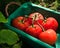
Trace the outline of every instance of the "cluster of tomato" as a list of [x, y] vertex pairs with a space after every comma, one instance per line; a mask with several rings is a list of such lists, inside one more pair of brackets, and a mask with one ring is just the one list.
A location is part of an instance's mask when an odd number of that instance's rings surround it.
[[29, 34], [41, 40], [42, 41], [47, 43], [51, 45], [55, 44], [55, 43], [57, 39], [57, 35], [56, 31], [58, 27], [58, 22], [55, 18], [51, 17], [46, 18], [41, 14], [37, 12], [33, 13], [31, 13], [27, 18], [26, 14], [25, 16], [20, 16], [14, 19], [13, 18], [12, 24], [13, 26], [19, 29], [24, 31]]

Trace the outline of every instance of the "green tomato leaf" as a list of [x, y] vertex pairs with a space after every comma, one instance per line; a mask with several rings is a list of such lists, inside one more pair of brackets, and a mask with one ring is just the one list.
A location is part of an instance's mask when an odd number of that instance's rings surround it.
[[16, 43], [19, 39], [17, 34], [16, 33], [12, 31], [7, 29], [4, 29], [0, 31], [0, 44], [3, 43], [7, 43], [8, 45], [12, 45]]
[[0, 22], [6, 23], [7, 22], [7, 18], [6, 20], [4, 16], [0, 11]]

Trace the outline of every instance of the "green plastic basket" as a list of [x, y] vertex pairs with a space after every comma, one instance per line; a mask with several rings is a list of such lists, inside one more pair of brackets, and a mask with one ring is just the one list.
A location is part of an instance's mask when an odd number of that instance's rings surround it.
[[51, 10], [47, 8], [45, 8], [41, 6], [34, 4], [30, 2], [26, 2], [28, 3], [25, 3], [22, 5], [14, 12], [8, 17], [8, 22], [4, 25], [8, 26], [6, 27], [14, 31], [18, 34], [23, 38], [22, 40], [26, 42], [30, 45], [34, 47], [32, 48], [58, 48], [56, 45], [56, 44], [52, 46], [44, 42], [43, 42], [40, 40], [22, 31], [16, 28], [11, 25], [13, 23], [11, 22], [12, 20], [13, 19], [17, 17], [23, 15], [21, 16], [26, 15], [28, 15], [33, 12], [39, 12], [44, 16], [48, 17], [51, 16], [57, 19], [59, 24], [59, 26], [57, 31], [58, 35], [60, 33], [59, 28], [60, 30], [60, 12], [59, 12], [52, 10]]

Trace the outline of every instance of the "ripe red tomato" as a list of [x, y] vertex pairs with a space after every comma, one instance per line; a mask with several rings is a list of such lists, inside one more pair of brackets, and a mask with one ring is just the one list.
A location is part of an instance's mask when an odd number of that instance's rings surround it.
[[44, 19], [42, 14], [41, 14], [37, 12], [31, 14], [30, 13], [29, 18], [33, 18], [34, 19], [35, 17], [35, 20]]
[[34, 21], [34, 24], [38, 24], [35, 22], [40, 22], [38, 23], [42, 24], [44, 18], [43, 15], [37, 12], [33, 13], [32, 12], [29, 16], [30, 19], [31, 17]]
[[44, 28], [44, 29], [48, 30], [46, 29], [50, 29], [57, 30], [58, 26], [58, 23], [56, 19], [52, 17], [48, 17], [47, 19], [43, 21], [42, 25]]
[[42, 31], [41, 27], [38, 25], [34, 25], [32, 26], [33, 25], [29, 26], [30, 27], [26, 28], [26, 32], [31, 35], [35, 37], [39, 37], [38, 36]]
[[13, 18], [12, 24], [13, 26], [21, 30], [25, 31], [25, 30], [30, 24], [29, 23], [25, 21], [25, 17], [20, 16], [18, 17], [14, 19]]
[[26, 17], [25, 22], [28, 22], [31, 26], [32, 22], [32, 18], [27, 18]]
[[57, 38], [57, 36], [56, 32], [52, 29], [49, 29], [45, 31], [41, 33], [40, 32], [39, 39], [42, 40], [42, 41], [47, 43], [51, 45], [52, 45], [56, 42]]

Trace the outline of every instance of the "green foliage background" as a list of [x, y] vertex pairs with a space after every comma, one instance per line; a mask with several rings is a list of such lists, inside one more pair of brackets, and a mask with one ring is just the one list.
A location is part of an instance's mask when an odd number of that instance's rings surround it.
[[[21, 44], [22, 44], [19, 36], [17, 36], [19, 35], [15, 33], [15, 32], [8, 29], [7, 28], [4, 24], [5, 23], [8, 21], [0, 11], [0, 48], [21, 48]], [[19, 42], [18, 43], [18, 41], [19, 41]]]
[[[0, 0], [0, 9], [5, 16], [6, 16], [5, 12], [5, 8], [8, 3], [14, 1], [14, 2], [18, 2], [18, 3], [22, 4], [26, 2], [30, 1], [37, 4], [38, 3], [42, 3], [41, 2], [41, 0]], [[50, 9], [56, 9], [57, 7], [58, 6], [60, 7], [60, 0], [44, 0], [45, 5], [49, 6], [47, 5], [54, 3], [52, 2], [57, 1], [52, 8], [51, 6]], [[9, 14], [11, 14], [14, 10], [18, 8], [18, 6], [14, 5], [12, 5], [10, 6], [8, 12], [9, 10]], [[58, 5], [56, 4], [58, 3]], [[11, 9], [12, 7], [12, 11]], [[40, 2], [39, 2], [39, 1], [40, 1]]]

